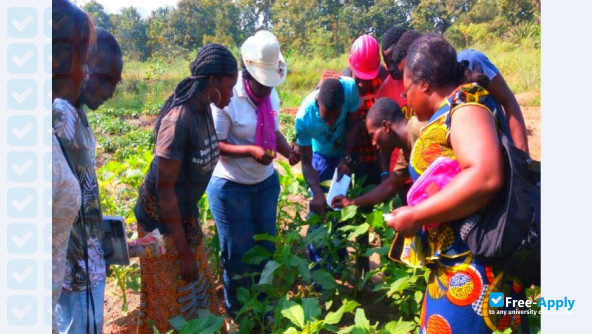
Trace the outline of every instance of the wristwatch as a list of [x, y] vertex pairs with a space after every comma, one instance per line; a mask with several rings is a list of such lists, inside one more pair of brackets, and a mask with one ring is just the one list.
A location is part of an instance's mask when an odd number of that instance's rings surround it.
[[344, 158], [344, 159], [348, 165], [350, 165], [352, 161], [352, 159], [350, 155], [348, 154], [346, 154]]

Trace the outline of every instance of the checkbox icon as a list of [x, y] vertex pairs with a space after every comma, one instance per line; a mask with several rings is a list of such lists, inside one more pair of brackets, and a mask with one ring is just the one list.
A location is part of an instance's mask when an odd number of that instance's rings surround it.
[[8, 261], [7, 266], [7, 288], [14, 290], [34, 290], [37, 286], [37, 260], [26, 260], [21, 259], [15, 260]]
[[492, 307], [504, 307], [505, 303], [504, 293], [500, 292], [491, 292], [489, 296], [489, 306]]
[[37, 154], [34, 152], [10, 152], [7, 156], [7, 162], [8, 180], [11, 182], [33, 182], [37, 180]]
[[38, 302], [36, 297], [31, 295], [14, 295], [8, 297], [6, 310], [7, 312], [7, 323], [12, 326], [26, 326], [31, 327], [37, 325], [37, 304]]
[[36, 8], [28, 7], [16, 7], [12, 8], [9, 8], [7, 12], [7, 32], [9, 37], [14, 38], [31, 38], [37, 36], [37, 25], [38, 17]]
[[32, 188], [9, 188], [7, 194], [7, 212], [9, 217], [14, 218], [35, 218], [37, 215], [37, 193], [36, 189]]
[[21, 223], [14, 223], [7, 226], [7, 247], [8, 253], [13, 254], [34, 254], [37, 250], [37, 227], [35, 224]]
[[9, 44], [7, 50], [7, 64], [8, 72], [14, 74], [31, 74], [37, 72], [37, 46], [34, 44]]
[[32, 80], [10, 80], [7, 85], [7, 96], [8, 94], [7, 102], [8, 108], [14, 110], [34, 110], [37, 106], [37, 85], [36, 81]]
[[44, 10], [44, 15], [42, 25], [42, 29], [44, 32], [46, 37], [51, 38], [52, 36], [52, 10], [51, 6]]
[[37, 118], [34, 116], [10, 116], [7, 120], [7, 141], [8, 145], [13, 146], [33, 146], [37, 144]]

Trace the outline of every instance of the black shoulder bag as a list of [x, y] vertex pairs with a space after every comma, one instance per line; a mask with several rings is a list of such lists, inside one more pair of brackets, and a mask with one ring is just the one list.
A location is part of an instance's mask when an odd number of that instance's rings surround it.
[[541, 250], [540, 237], [541, 230], [540, 163], [532, 160], [526, 153], [515, 147], [503, 110], [498, 106], [494, 113], [498, 122], [501, 153], [503, 157], [505, 177], [503, 187], [481, 213], [479, 221], [465, 221], [461, 230], [461, 236], [475, 257], [487, 263], [502, 263], [505, 272], [519, 277], [527, 284], [533, 284], [540, 285], [540, 254]]

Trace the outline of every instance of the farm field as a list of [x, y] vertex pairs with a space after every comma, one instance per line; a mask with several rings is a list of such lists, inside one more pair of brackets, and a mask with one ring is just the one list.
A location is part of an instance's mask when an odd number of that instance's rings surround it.
[[[375, 208], [373, 212], [366, 214], [354, 208], [334, 214], [334, 219], [343, 223], [344, 243], [350, 251], [349, 262], [341, 264], [334, 276], [324, 270], [310, 271], [305, 244], [312, 238], [304, 233], [315, 220], [307, 221], [305, 215], [307, 205], [305, 185], [299, 164], [291, 168], [281, 159], [274, 163], [281, 175], [280, 181], [282, 188], [278, 211], [278, 238], [271, 238], [276, 244], [276, 252], [272, 255], [255, 249], [247, 261], [267, 261], [272, 264], [264, 282], [252, 291], [243, 291], [246, 308], [240, 326], [265, 327], [279, 333], [294, 327], [294, 333], [304, 332], [306, 328], [340, 329], [345, 333], [359, 327], [372, 333], [382, 330], [386, 333], [406, 333], [415, 331], [419, 320], [419, 310], [426, 286], [427, 272], [403, 267], [386, 259], [386, 253], [395, 232], [385, 227], [381, 214], [399, 205], [398, 199]], [[135, 219], [132, 210], [137, 194], [136, 189], [142, 181], [152, 157], [154, 120], [162, 103], [187, 71], [188, 59], [177, 59], [168, 63], [158, 59], [145, 62], [130, 61], [125, 63], [123, 79], [113, 98], [96, 111], [89, 111], [89, 119], [98, 141], [97, 154], [97, 167], [104, 215], [120, 215], [125, 216], [130, 237], [136, 237]], [[502, 44], [483, 49], [504, 75], [517, 96], [526, 120], [531, 156], [540, 160], [540, 49], [530, 47], [518, 48]], [[139, 303], [139, 272], [137, 262], [127, 267], [112, 267], [108, 279], [105, 306], [105, 333], [134, 333]], [[293, 119], [300, 101], [316, 84], [323, 69], [340, 70], [347, 61], [346, 55], [331, 59], [286, 59], [290, 70], [286, 84], [278, 89], [283, 102], [281, 123], [282, 131], [290, 141], [294, 138]], [[203, 198], [200, 204], [204, 231], [207, 235], [206, 243], [215, 275], [221, 272], [215, 228], [207, 208], [207, 199]], [[372, 265], [369, 273], [356, 272], [355, 259], [364, 255], [370, 256]], [[334, 242], [325, 227], [313, 236], [316, 241], [330, 245]], [[370, 247], [362, 250], [354, 238], [366, 232], [370, 233]], [[265, 314], [271, 310], [275, 315], [274, 325], [262, 324]], [[323, 291], [318, 292], [310, 286], [311, 276], [324, 287]], [[540, 318], [532, 318], [531, 326], [536, 334], [540, 326]], [[528, 291], [529, 298], [536, 299], [541, 288], [535, 287]], [[260, 303], [255, 296], [264, 290], [268, 295], [268, 300]], [[306, 318], [308, 307], [316, 314], [314, 318]], [[301, 319], [296, 316], [304, 307], [305, 317]], [[365, 190], [355, 187], [350, 191], [359, 193]], [[218, 292], [222, 298], [222, 287], [219, 280]], [[524, 53], [529, 57], [516, 57]]]

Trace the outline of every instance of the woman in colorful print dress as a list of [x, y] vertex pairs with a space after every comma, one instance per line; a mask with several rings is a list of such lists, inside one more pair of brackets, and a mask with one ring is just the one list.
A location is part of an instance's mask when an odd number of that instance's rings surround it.
[[446, 157], [458, 160], [461, 171], [444, 187], [414, 207], [404, 206], [394, 211], [388, 225], [404, 236], [411, 237], [422, 231], [425, 263], [430, 270], [428, 285], [421, 311], [420, 322], [421, 333], [488, 333], [510, 327], [516, 332], [528, 332], [528, 324], [525, 316], [497, 313], [504, 308], [489, 308], [489, 295], [494, 292], [502, 292], [513, 299], [524, 299], [524, 288], [519, 280], [509, 277], [498, 267], [485, 264], [475, 258], [463, 240], [467, 231], [462, 226], [487, 205], [503, 184], [503, 164], [495, 120], [497, 104], [482, 87], [486, 86], [487, 78], [482, 75], [470, 73], [462, 63], [457, 62], [455, 49], [442, 37], [435, 35], [427, 35], [414, 42], [410, 47], [406, 58], [403, 95], [419, 120], [428, 122], [424, 128], [411, 153], [409, 169], [413, 179], [417, 180], [437, 157]]

